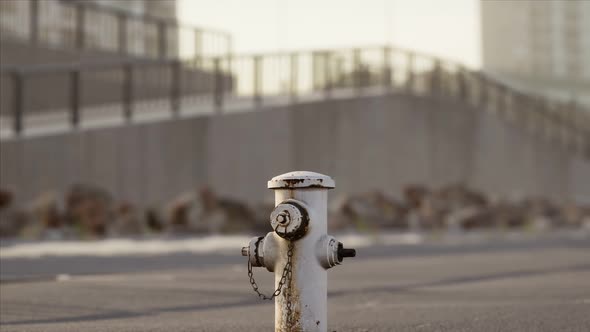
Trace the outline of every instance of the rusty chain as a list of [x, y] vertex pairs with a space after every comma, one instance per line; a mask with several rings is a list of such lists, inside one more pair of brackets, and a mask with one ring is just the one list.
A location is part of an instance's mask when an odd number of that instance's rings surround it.
[[[286, 324], [288, 331], [292, 331], [292, 309], [293, 305], [291, 301], [292, 261], [294, 246], [293, 241], [288, 241], [287, 261], [283, 269], [283, 271], [277, 287], [270, 297], [262, 293], [258, 290], [259, 288], [254, 278], [250, 256], [250, 250], [248, 250], [248, 275], [250, 283], [255, 293], [263, 300], [271, 300], [280, 295], [286, 282], [288, 284], [284, 294], [286, 298], [286, 307], [287, 311]], [[255, 245], [255, 257], [258, 262], [258, 244], [262, 238], [259, 238]]]
[[[291, 293], [292, 289], [292, 263], [290, 263], [289, 270], [287, 274], [288, 283], [285, 295], [286, 299], [286, 307], [287, 311], [286, 316], [286, 321], [287, 331], [292, 331], [293, 324], [292, 313]], [[289, 263], [293, 254], [293, 243], [289, 241], [288, 252], [287, 251], [288, 258]]]

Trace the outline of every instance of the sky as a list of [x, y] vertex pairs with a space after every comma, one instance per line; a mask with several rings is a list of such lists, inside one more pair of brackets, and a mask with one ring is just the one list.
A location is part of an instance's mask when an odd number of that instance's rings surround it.
[[431, 54], [458, 61], [474, 68], [481, 67], [480, 43], [479, 0], [214, 0], [178, 0], [178, 15], [181, 22], [223, 30], [232, 34], [235, 53], [259, 53], [300, 49], [361, 47], [366, 46], [378, 46], [386, 44]]

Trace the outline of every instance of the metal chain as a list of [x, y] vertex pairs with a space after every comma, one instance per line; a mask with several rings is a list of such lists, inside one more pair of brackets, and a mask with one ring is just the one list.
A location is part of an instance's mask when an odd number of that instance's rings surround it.
[[[291, 293], [292, 289], [292, 263], [290, 263], [289, 270], [287, 274], [288, 282], [287, 288], [285, 293], [286, 301], [286, 310], [287, 308], [286, 323], [287, 331], [291, 332], [293, 328], [292, 311]], [[293, 246], [292, 242], [289, 242], [288, 255], [288, 260], [289, 262], [291, 257], [293, 253]]]
[[[248, 253], [248, 272], [249, 280], [251, 284], [253, 289], [261, 299], [266, 300], [273, 300], [277, 296], [281, 294], [284, 285], [289, 278], [289, 285], [291, 284], [290, 280], [292, 275], [292, 260], [294, 244], [289, 240], [287, 255], [287, 261], [283, 269], [283, 271], [277, 287], [270, 297], [260, 292], [258, 289], [259, 288], [254, 278], [252, 269], [252, 265], [250, 259], [250, 250]], [[254, 245], [256, 246], [255, 251], [256, 257], [257, 259], [257, 249], [259, 241]]]
[[[248, 276], [253, 289], [260, 298], [264, 300], [271, 300], [280, 295], [283, 290], [285, 283], [287, 283], [287, 287], [284, 294], [286, 298], [286, 321], [287, 331], [291, 331], [293, 323], [292, 316], [292, 309], [293, 305], [291, 301], [292, 270], [292, 260], [294, 245], [292, 241], [288, 241], [287, 261], [283, 269], [283, 271], [277, 287], [270, 297], [262, 293], [258, 289], [259, 287], [254, 279], [251, 261], [250, 260], [250, 251], [248, 251]], [[258, 259], [258, 245], [261, 239], [261, 238], [255, 243], [255, 251], [256, 259]]]

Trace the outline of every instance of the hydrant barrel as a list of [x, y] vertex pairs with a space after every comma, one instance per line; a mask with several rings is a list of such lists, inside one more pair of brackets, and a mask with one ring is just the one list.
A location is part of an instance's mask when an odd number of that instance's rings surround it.
[[[282, 211], [275, 210], [277, 229], [290, 221], [288, 209], [284, 209], [288, 213], [282, 213], [284, 204], [298, 203], [308, 214], [308, 223], [305, 227], [304, 234], [293, 241], [292, 270], [290, 292], [284, 292], [275, 298], [275, 331], [327, 331], [327, 267], [321, 264], [318, 254], [321, 244], [327, 243], [327, 206], [328, 190], [334, 188], [334, 181], [328, 176], [312, 172], [291, 172], [272, 178], [268, 183], [268, 188], [275, 191], [275, 206]], [[272, 235], [279, 251], [287, 252], [290, 239], [277, 230]], [[277, 255], [274, 268], [275, 276], [275, 287], [281, 282], [281, 269], [286, 263], [286, 255]], [[349, 257], [353, 255], [350, 251], [342, 252], [342, 256]]]
[[[327, 330], [327, 270], [342, 263], [344, 257], [354, 257], [356, 253], [355, 249], [344, 248], [343, 244], [327, 233], [327, 204], [328, 190], [334, 188], [334, 181], [328, 176], [312, 172], [291, 172], [272, 178], [268, 183], [268, 188], [273, 189], [275, 194], [275, 208], [270, 216], [270, 224], [272, 231], [263, 236], [250, 238], [248, 246], [242, 248], [241, 254], [248, 257], [248, 277], [253, 290], [262, 299], [275, 301], [275, 331], [283, 332], [300, 331], [314, 331], [323, 332]], [[253, 273], [252, 267], [264, 267], [275, 275], [275, 289], [271, 296], [260, 292]]]

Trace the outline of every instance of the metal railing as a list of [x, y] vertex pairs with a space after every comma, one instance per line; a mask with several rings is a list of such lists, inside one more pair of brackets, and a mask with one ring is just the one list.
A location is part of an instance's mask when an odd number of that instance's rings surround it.
[[491, 112], [528, 130], [554, 139], [577, 151], [590, 155], [590, 113], [571, 103], [556, 103], [540, 97], [526, 94], [490, 78], [481, 72], [471, 70], [460, 64], [435, 57], [390, 47], [368, 47], [337, 50], [315, 50], [283, 53], [197, 58], [182, 63], [176, 60], [133, 61], [83, 65], [37, 66], [25, 68], [2, 68], [0, 75], [2, 82], [2, 115], [4, 120], [11, 121], [14, 134], [19, 135], [26, 129], [27, 118], [55, 113], [67, 114], [72, 127], [76, 127], [84, 121], [84, 117], [95, 118], [110, 112], [129, 120], [139, 115], [155, 111], [169, 110], [173, 117], [185, 111], [216, 112], [227, 112], [234, 103], [249, 103], [247, 107], [259, 107], [276, 102], [297, 103], [304, 99], [320, 100], [332, 98], [394, 93], [430, 98], [434, 101], [445, 99], [471, 105], [476, 109]]
[[134, 13], [85, 1], [43, 0], [1, 0], [0, 5], [3, 12], [1, 23], [3, 38], [14, 38], [34, 44], [44, 44], [64, 49], [105, 51], [125, 55], [155, 58], [179, 58], [179, 39], [190, 40], [192, 46], [183, 57], [226, 56], [232, 51], [232, 38], [228, 33], [211, 29], [204, 29], [180, 23], [176, 20]]

